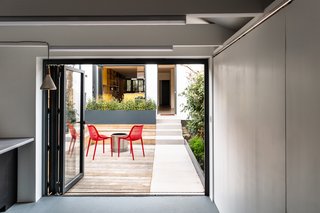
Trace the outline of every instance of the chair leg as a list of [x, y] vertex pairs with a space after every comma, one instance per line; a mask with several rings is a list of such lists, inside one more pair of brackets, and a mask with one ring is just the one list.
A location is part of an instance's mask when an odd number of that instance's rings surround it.
[[72, 155], [76, 141], [76, 139], [73, 140], [73, 145], [71, 151], [71, 155]]
[[111, 153], [111, 157], [113, 157], [113, 141], [111, 136], [110, 139], [110, 143]]
[[144, 158], [145, 156], [144, 147], [143, 140], [141, 137], [141, 142], [143, 154]]
[[118, 138], [118, 158], [120, 155], [120, 138]]
[[133, 161], [134, 160], [134, 156], [133, 149], [132, 140], [130, 138], [130, 146], [132, 157]]
[[86, 157], [88, 156], [89, 148], [91, 143], [91, 139], [90, 137], [87, 148]]
[[71, 145], [73, 141], [73, 138], [71, 138], [68, 151], [68, 154], [70, 154], [71, 149]]
[[105, 153], [105, 140], [103, 140], [103, 153]]
[[94, 160], [96, 152], [97, 144], [98, 144], [98, 140], [97, 139], [95, 146], [93, 157], [92, 161], [93, 160]]

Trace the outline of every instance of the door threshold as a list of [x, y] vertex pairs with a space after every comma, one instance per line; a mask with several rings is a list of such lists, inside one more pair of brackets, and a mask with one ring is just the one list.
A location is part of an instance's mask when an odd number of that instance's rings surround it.
[[93, 193], [68, 193], [68, 192], [62, 196], [69, 197], [78, 197], [78, 196], [82, 197], [93, 196], [112, 197], [128, 197], [137, 196], [146, 197], [151, 196], [149, 197], [156, 196], [203, 196], [206, 194], [203, 192], [168, 192], [150, 193], [138, 193], [134, 192], [130, 193], [131, 192], [108, 193], [101, 193], [97, 192]]

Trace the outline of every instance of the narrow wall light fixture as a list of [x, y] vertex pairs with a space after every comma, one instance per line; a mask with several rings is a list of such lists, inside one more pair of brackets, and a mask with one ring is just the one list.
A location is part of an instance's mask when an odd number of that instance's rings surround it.
[[[51, 76], [50, 69], [50, 65], [48, 65], [47, 69], [48, 69], [47, 73], [40, 88], [42, 90], [56, 90], [57, 88]], [[48, 61], [50, 58], [50, 46], [48, 42], [47, 44], [48, 50], [47, 55], [48, 57]]]

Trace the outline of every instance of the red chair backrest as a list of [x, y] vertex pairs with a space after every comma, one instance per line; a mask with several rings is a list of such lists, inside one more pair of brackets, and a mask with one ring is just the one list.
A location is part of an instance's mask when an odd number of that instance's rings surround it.
[[74, 139], [76, 139], [77, 135], [77, 133], [73, 125], [69, 123], [67, 124], [70, 132], [71, 137]]
[[98, 140], [100, 136], [95, 126], [93, 125], [88, 125], [89, 134], [91, 139], [94, 140]]
[[134, 125], [131, 129], [129, 134], [128, 137], [129, 137], [133, 140], [137, 140], [142, 138], [143, 125]]

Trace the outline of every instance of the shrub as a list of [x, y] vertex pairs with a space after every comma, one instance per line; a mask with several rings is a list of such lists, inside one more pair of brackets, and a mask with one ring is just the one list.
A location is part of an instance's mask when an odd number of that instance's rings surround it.
[[194, 136], [194, 137], [190, 139], [188, 143], [198, 162], [202, 169], [204, 169], [204, 142], [202, 138], [198, 136]]
[[188, 121], [187, 126], [188, 131], [193, 135], [198, 135], [204, 138], [204, 125], [205, 109], [204, 100], [205, 102], [204, 91], [204, 77], [203, 73], [198, 73], [192, 78], [190, 78], [191, 82], [190, 84], [181, 95], [186, 97], [186, 103], [183, 107], [183, 111], [187, 113], [190, 120]]
[[67, 101], [66, 105], [67, 107], [67, 120], [68, 122], [73, 124], [74, 123], [76, 122], [76, 117], [77, 113], [75, 108], [74, 107], [74, 103], [70, 102], [72, 101]]
[[119, 102], [119, 101], [115, 99], [109, 100], [111, 101], [106, 101], [102, 99], [97, 99], [99, 100], [92, 99], [94, 100], [89, 100], [86, 107], [87, 110], [154, 110], [156, 109], [156, 105], [154, 101], [152, 100], [147, 100], [143, 99], [133, 100], [123, 101]]

